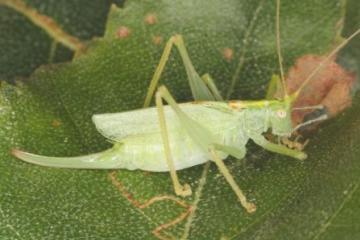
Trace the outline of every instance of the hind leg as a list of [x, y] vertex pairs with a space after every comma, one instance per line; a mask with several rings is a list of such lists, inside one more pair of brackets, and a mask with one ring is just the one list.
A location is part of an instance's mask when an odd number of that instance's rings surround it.
[[188, 196], [192, 194], [191, 189], [189, 185], [187, 184], [182, 185], [180, 182], [176, 172], [176, 169], [174, 164], [173, 157], [171, 152], [168, 134], [166, 123], [166, 119], [164, 111], [163, 102], [164, 94], [163, 92], [159, 90], [156, 94], [156, 104], [158, 112], [160, 128], [161, 130], [161, 135], [163, 143], [166, 161], [169, 169], [174, 188], [176, 194], [182, 196]]
[[186, 71], [193, 97], [196, 100], [223, 100], [214, 82], [210, 76], [206, 74], [201, 77], [199, 75], [196, 71], [191, 61], [188, 53], [183, 39], [181, 35], [175, 35], [170, 38], [166, 44], [162, 55], [159, 63], [151, 80], [145, 100], [144, 107], [148, 107], [154, 94], [163, 71], [170, 55], [173, 46], [175, 45], [179, 51], [181, 57]]
[[182, 125], [191, 138], [202, 148], [204, 152], [210, 152], [211, 155], [214, 161], [217, 165], [220, 171], [224, 176], [238, 197], [243, 207], [249, 212], [254, 212], [256, 209], [255, 205], [247, 200], [245, 196], [224, 164], [218, 155], [217, 151], [225, 152], [238, 158], [243, 158], [245, 154], [244, 150], [239, 148], [217, 144], [216, 143], [216, 138], [205, 128], [199, 123], [195, 121], [184, 112], [182, 110], [172, 97], [166, 88], [167, 87], [161, 86], [156, 94], [156, 102], [159, 114], [159, 119], [166, 157], [175, 190], [178, 195], [185, 195], [189, 193], [188, 185], [181, 186], [177, 176], [172, 157], [166, 125], [166, 119], [164, 115], [163, 104], [163, 99], [168, 103], [178, 116]]

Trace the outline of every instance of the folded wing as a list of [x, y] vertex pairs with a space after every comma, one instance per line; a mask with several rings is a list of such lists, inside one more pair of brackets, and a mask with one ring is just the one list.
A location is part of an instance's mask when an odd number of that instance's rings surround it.
[[[157, 109], [153, 106], [152, 108], [148, 108], [125, 112], [100, 114], [93, 115], [92, 119], [98, 131], [105, 137], [114, 141], [121, 141], [121, 139], [131, 136], [158, 133], [160, 132]], [[183, 103], [185, 104], [180, 104], [181, 109], [192, 118], [211, 130], [213, 129], [226, 127], [226, 122], [229, 122], [231, 115], [213, 108], [210, 108], [201, 104]], [[174, 112], [169, 106], [165, 106], [164, 109], [166, 117], [168, 131], [172, 131], [181, 127], [181, 125], [178, 118]]]

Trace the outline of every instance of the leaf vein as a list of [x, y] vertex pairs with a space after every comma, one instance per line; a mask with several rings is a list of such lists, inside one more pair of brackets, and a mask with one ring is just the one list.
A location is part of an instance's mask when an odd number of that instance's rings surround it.
[[329, 217], [327, 222], [324, 224], [322, 226], [319, 230], [317, 234], [313, 237], [313, 240], [319, 239], [319, 238], [331, 225], [333, 221], [339, 214], [346, 204], [351, 199], [353, 195], [357, 190], [359, 186], [359, 184], [358, 183], [353, 186], [351, 184], [348, 189], [349, 190], [350, 190], [348, 195], [344, 199], [333, 215]]
[[205, 186], [208, 172], [209, 171], [210, 163], [211, 162], [207, 162], [204, 166], [201, 177], [200, 177], [198, 186], [195, 192], [195, 198], [192, 205], [191, 206], [192, 210], [185, 225], [184, 231], [182, 236], [181, 239], [183, 240], [188, 239], [193, 222], [193, 221], [195, 218], [195, 214], [199, 203], [201, 199], [202, 192]]
[[227, 99], [229, 99], [237, 83], [242, 69], [245, 63], [245, 56], [247, 52], [246, 50], [249, 42], [249, 38], [255, 26], [256, 21], [259, 14], [263, 6], [265, 0], [261, 0], [258, 5], [251, 20], [250, 21], [249, 26], [245, 33], [243, 40], [242, 40], [244, 44], [243, 49], [239, 58], [239, 62], [238, 64], [231, 80], [230, 86], [227, 93], [226, 98]]

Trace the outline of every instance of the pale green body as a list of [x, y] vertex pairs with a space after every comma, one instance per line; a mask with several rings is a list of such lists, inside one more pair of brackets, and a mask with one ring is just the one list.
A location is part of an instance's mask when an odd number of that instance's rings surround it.
[[[18, 157], [32, 163], [45, 166], [69, 168], [121, 169], [133, 170], [138, 169], [157, 172], [169, 171], [169, 167], [166, 161], [163, 142], [161, 136], [158, 113], [156, 107], [148, 108], [125, 112], [93, 115], [93, 122], [100, 133], [114, 143], [114, 147], [103, 152], [77, 157], [50, 157], [21, 152], [15, 153]], [[265, 108], [234, 110], [227, 103], [209, 102], [179, 104], [180, 108], [190, 117], [207, 129], [215, 138], [217, 144], [236, 147], [242, 151], [242, 158], [246, 153], [245, 146], [249, 139], [260, 135], [269, 128], [269, 111]], [[176, 170], [187, 168], [207, 162], [211, 159], [210, 153], [199, 146], [188, 133], [175, 113], [169, 106], [164, 106], [172, 156]], [[224, 159], [229, 155], [219, 151], [220, 157]]]
[[[138, 169], [150, 171], [167, 171], [169, 170], [166, 162], [159, 124], [157, 111], [155, 107], [128, 112], [94, 115], [93, 120], [99, 132], [103, 134], [105, 137], [122, 144], [117, 151], [118, 159], [118, 163], [114, 162], [114, 168]], [[185, 103], [187, 104], [180, 104], [181, 109], [191, 118], [200, 123], [212, 133], [220, 144], [237, 147], [243, 149], [245, 155], [246, 150], [245, 145], [249, 138], [246, 133], [244, 118], [245, 111], [239, 112], [230, 111], [226, 112], [201, 104]], [[167, 126], [172, 154], [176, 170], [183, 169], [207, 162], [210, 158], [209, 153], [204, 151], [189, 135], [174, 112], [170, 107], [166, 106], [165, 111]], [[227, 154], [220, 154], [223, 159], [227, 157]]]

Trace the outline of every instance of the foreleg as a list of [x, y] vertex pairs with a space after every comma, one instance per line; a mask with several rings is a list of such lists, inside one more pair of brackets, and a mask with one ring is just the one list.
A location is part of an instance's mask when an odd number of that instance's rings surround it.
[[250, 136], [253, 141], [260, 146], [269, 151], [292, 157], [298, 159], [303, 160], [307, 158], [307, 156], [304, 152], [292, 149], [290, 149], [283, 145], [273, 143], [265, 139], [265, 137], [261, 135], [257, 135], [259, 136]]

